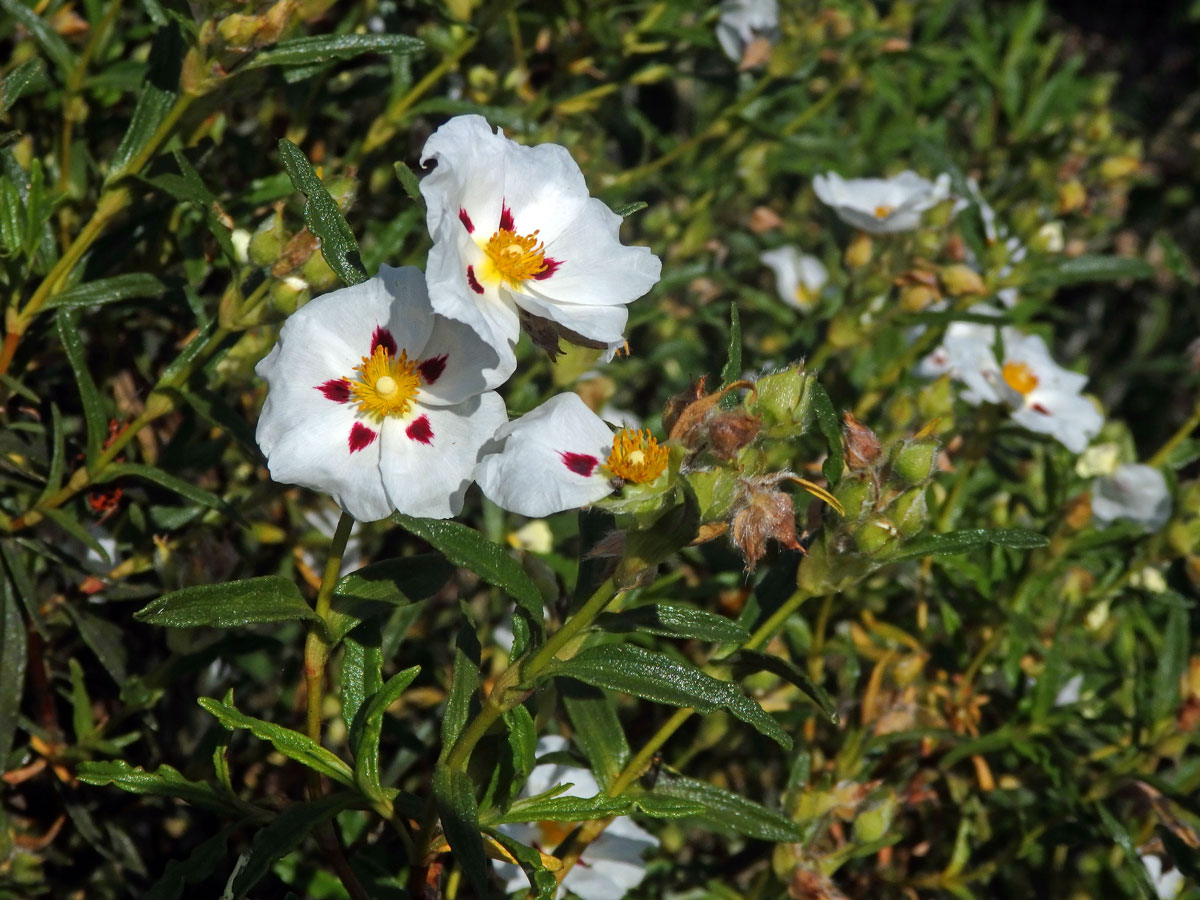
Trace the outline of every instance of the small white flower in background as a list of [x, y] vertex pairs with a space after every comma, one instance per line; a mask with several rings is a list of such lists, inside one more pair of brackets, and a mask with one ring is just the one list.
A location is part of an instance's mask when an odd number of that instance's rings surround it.
[[[584, 851], [579, 860], [563, 879], [557, 896], [562, 897], [568, 891], [585, 900], [618, 900], [641, 883], [645, 875], [644, 851], [658, 847], [658, 839], [640, 827], [629, 817], [617, 817]], [[521, 793], [521, 797], [534, 796], [562, 784], [572, 785], [559, 796], [592, 797], [600, 793], [598, 784], [589, 770], [560, 764], [541, 764], [532, 770]], [[548, 822], [499, 825], [499, 829], [514, 839], [547, 853], [552, 853], [566, 836], [576, 828], [575, 823]], [[519, 867], [510, 863], [494, 862], [497, 874], [505, 881], [505, 892], [528, 890], [528, 881]], [[538, 740], [536, 751], [538, 757], [565, 751], [568, 746], [567, 740], [558, 735], [545, 735]]]
[[323, 295], [302, 307], [283, 324], [277, 344], [255, 370], [270, 386], [255, 435], [274, 480], [327, 492], [350, 516], [365, 521], [383, 518], [395, 510], [418, 516], [444, 518], [458, 514], [481, 446], [507, 418], [503, 401], [491, 389], [504, 381], [513, 368], [467, 326], [432, 314], [421, 271], [412, 267], [396, 269], [385, 266], [367, 282]]
[[835, 172], [819, 174], [813, 178], [813, 188], [818, 198], [833, 209], [844, 222], [869, 233], [880, 234], [913, 230], [920, 225], [922, 213], [949, 197], [950, 178], [947, 174], [940, 175], [933, 182], [907, 170], [889, 178], [844, 179]]
[[[747, 61], [747, 50], [758, 41], [768, 47], [776, 42], [779, 36], [779, 16], [777, 0], [725, 0], [719, 5], [720, 13], [716, 29], [716, 36], [723, 51], [733, 62], [741, 64]], [[761, 60], [750, 59], [751, 66]]]
[[1171, 517], [1172, 502], [1165, 477], [1157, 468], [1140, 464], [1123, 464], [1116, 467], [1110, 474], [1099, 477], [1092, 484], [1092, 514], [1097, 524], [1103, 526], [1118, 520], [1128, 520], [1142, 525], [1151, 531], [1159, 531]]
[[1083, 682], [1083, 678], [1082, 674], [1076, 674], [1067, 680], [1057, 692], [1053, 706], [1059, 707], [1076, 704], [1081, 698], [1081, 694]]
[[1168, 871], [1164, 871], [1162, 859], [1158, 855], [1148, 854], [1138, 854], [1148, 874], [1159, 900], [1173, 900], [1182, 890], [1184, 879], [1182, 874], [1176, 867]]
[[576, 393], [559, 394], [521, 417], [501, 427], [495, 434], [496, 442], [503, 442], [503, 448], [484, 456], [474, 474], [484, 494], [502, 508], [531, 517], [542, 517], [558, 511], [586, 506], [607, 496], [622, 482], [641, 484], [654, 482], [667, 468], [669, 451], [647, 432], [625, 428], [615, 434], [604, 421], [589, 409]]
[[622, 245], [619, 239], [621, 218], [589, 193], [582, 173], [565, 147], [548, 143], [526, 148], [495, 131], [482, 116], [470, 115], [451, 118], [428, 139], [420, 155], [423, 166], [436, 161], [436, 168], [419, 182], [427, 205], [427, 224], [434, 243], [428, 257], [427, 280], [434, 312], [468, 324], [505, 359], [510, 359], [523, 322], [538, 345], [551, 350], [562, 337], [575, 344], [607, 349], [608, 358], [623, 345], [628, 303], [644, 295], [659, 280], [661, 264], [648, 248]]
[[828, 270], [817, 257], [802, 253], [795, 246], [787, 245], [772, 250], [764, 251], [760, 256], [760, 261], [774, 272], [778, 294], [783, 301], [794, 308], [804, 311], [810, 310], [817, 303], [821, 291], [828, 279]]
[[[916, 373], [931, 378], [945, 373], [966, 385], [960, 396], [969, 404], [996, 403], [1006, 406], [1015, 422], [1028, 430], [1050, 435], [1076, 454], [1083, 452], [1102, 427], [1103, 418], [1092, 402], [1081, 393], [1088, 377], [1058, 366], [1051, 357], [1043, 339], [1036, 335], [1026, 335], [1009, 326], [1000, 330], [1004, 357], [999, 361], [994, 354], [995, 327], [978, 323], [956, 322], [951, 325], [942, 344], [918, 365]], [[972, 312], [988, 314], [997, 310], [981, 305], [972, 308]]]
[[547, 522], [542, 519], [533, 519], [520, 528], [507, 534], [507, 542], [515, 549], [520, 549], [539, 554], [549, 554], [553, 548], [553, 534]]

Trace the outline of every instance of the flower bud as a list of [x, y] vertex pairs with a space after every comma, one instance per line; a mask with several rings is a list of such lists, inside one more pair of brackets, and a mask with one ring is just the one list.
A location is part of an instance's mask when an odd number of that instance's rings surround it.
[[874, 518], [860, 525], [851, 535], [855, 548], [859, 553], [869, 556], [875, 556], [882, 552], [893, 540], [899, 533], [895, 526], [885, 518]]
[[307, 300], [309, 296], [307, 283], [297, 277], [289, 277], [278, 281], [270, 288], [270, 301], [273, 308], [285, 316], [292, 315], [300, 305]]
[[318, 293], [328, 290], [338, 284], [338, 279], [326, 261], [321, 253], [314, 253], [300, 269], [300, 276]]
[[924, 487], [917, 487], [903, 493], [894, 501], [889, 510], [889, 517], [903, 537], [911, 537], [919, 533], [924, 529], [928, 514], [926, 499], [926, 492]]
[[274, 213], [259, 224], [249, 241], [247, 252], [249, 260], [257, 266], [272, 266], [280, 256], [287, 238], [283, 220], [281, 207], [276, 207]]
[[1080, 209], [1087, 203], [1087, 195], [1085, 189], [1078, 179], [1072, 179], [1058, 186], [1056, 212], [1060, 214], [1067, 214]]
[[857, 420], [851, 412], [845, 411], [843, 417], [843, 434], [846, 464], [853, 472], [873, 468], [881, 455], [881, 445], [875, 433]]
[[1120, 180], [1136, 173], [1140, 165], [1140, 159], [1131, 155], [1120, 155], [1106, 158], [1100, 165], [1099, 171], [1102, 178], [1107, 181]]
[[803, 401], [808, 383], [813, 376], [804, 372], [800, 366], [796, 366], [764, 376], [755, 382], [755, 392], [750, 398], [748, 404], [749, 409], [763, 418], [768, 426], [781, 424], [790, 430], [805, 418], [807, 406]]
[[868, 843], [880, 840], [890, 832], [892, 823], [897, 807], [897, 798], [893, 795], [889, 795], [878, 803], [874, 804], [858, 814], [854, 820], [853, 827], [855, 837], [859, 842]]
[[891, 468], [892, 474], [907, 484], [915, 486], [925, 483], [933, 472], [938, 447], [937, 442], [927, 439], [904, 441], [895, 452]]
[[867, 478], [852, 477], [848, 476], [842, 479], [834, 493], [835, 497], [842, 505], [845, 510], [845, 518], [850, 521], [859, 521], [873, 512], [877, 498], [877, 492], [873, 483]]
[[952, 296], [983, 295], [987, 294], [987, 289], [980, 275], [968, 266], [964, 264], [955, 264], [943, 268], [939, 274], [942, 285], [945, 291]]
[[847, 267], [853, 269], [865, 266], [871, 261], [873, 254], [873, 245], [870, 236], [864, 232], [858, 232], [847, 247], [844, 254], [844, 262]]
[[1057, 220], [1043, 224], [1030, 242], [1032, 249], [1043, 252], [1052, 253], [1062, 252], [1065, 243], [1063, 223]]
[[738, 500], [738, 509], [731, 522], [730, 536], [741, 551], [748, 571], [753, 571], [758, 561], [765, 554], [767, 541], [773, 539], [790, 549], [802, 549], [795, 536], [795, 514], [792, 498], [777, 489], [778, 476], [766, 476], [761, 478], [745, 479], [740, 482], [741, 494]]
[[909, 285], [902, 288], [899, 297], [901, 307], [907, 312], [916, 313], [925, 310], [938, 296], [936, 291], [925, 285]]

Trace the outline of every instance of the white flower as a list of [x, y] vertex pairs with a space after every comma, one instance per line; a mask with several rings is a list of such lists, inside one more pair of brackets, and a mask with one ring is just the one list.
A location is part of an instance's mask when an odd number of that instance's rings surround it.
[[383, 518], [395, 510], [418, 516], [445, 518], [458, 513], [480, 448], [506, 419], [504, 403], [492, 390], [513, 370], [466, 325], [433, 315], [421, 272], [411, 267], [396, 269], [382, 265], [378, 275], [361, 284], [326, 294], [304, 305], [283, 324], [278, 343], [255, 370], [270, 386], [255, 435], [274, 480], [327, 492], [347, 512], [361, 521]]
[[779, 38], [779, 16], [777, 0], [725, 0], [720, 5], [720, 14], [716, 28], [716, 36], [723, 51], [734, 63], [741, 63], [749, 46], [757, 40], [764, 39], [771, 45]]
[[421, 154], [422, 164], [438, 163], [419, 186], [427, 204], [427, 223], [434, 242], [428, 258], [427, 278], [432, 306], [437, 313], [468, 324], [505, 359], [510, 359], [525, 316], [538, 343], [556, 346], [559, 335], [575, 343], [606, 348], [610, 357], [622, 344], [628, 304], [647, 292], [659, 279], [661, 263], [646, 247], [626, 247], [619, 242], [620, 218], [600, 201], [590, 197], [581, 171], [565, 148], [554, 143], [524, 147], [494, 131], [482, 116], [471, 115], [452, 118], [429, 138]]
[[1092, 509], [1094, 520], [1102, 526], [1121, 519], [1141, 524], [1151, 531], [1162, 529], [1170, 517], [1172, 504], [1165, 478], [1159, 469], [1140, 464], [1122, 464], [1109, 475], [1097, 478], [1093, 483], [1092, 496]]
[[[563, 879], [558, 896], [570, 891], [584, 900], [617, 900], [641, 883], [645, 874], [644, 851], [658, 846], [657, 838], [637, 825], [628, 817], [617, 817], [584, 851], [579, 860]], [[532, 770], [521, 793], [523, 797], [537, 795], [563, 783], [572, 785], [559, 796], [590, 797], [599, 794], [599, 786], [588, 769], [555, 764], [542, 764]], [[575, 827], [572, 823], [548, 822], [538, 823], [499, 825], [501, 832], [550, 854]], [[508, 863], [494, 862], [497, 873], [504, 880], [506, 892], [528, 889], [528, 881], [518, 866]], [[558, 735], [547, 735], [539, 739], [536, 750], [538, 756], [565, 751], [569, 743]]]
[[1081, 697], [1083, 681], [1083, 674], [1076, 674], [1071, 677], [1061, 686], [1056, 695], [1053, 705], [1056, 707], [1071, 705], [1078, 703]]
[[1182, 888], [1184, 879], [1182, 873], [1176, 868], [1164, 873], [1162, 860], [1158, 855], [1146, 854], [1138, 854], [1148, 874], [1159, 900], [1171, 900], [1179, 894]]
[[900, 232], [915, 229], [920, 225], [921, 213], [949, 197], [950, 178], [944, 173], [932, 182], [911, 171], [907, 170], [889, 178], [843, 179], [839, 174], [832, 172], [815, 176], [813, 180], [814, 191], [820, 200], [833, 208], [839, 218], [848, 224], [867, 232], [878, 234]]
[[646, 432], [624, 428], [616, 434], [574, 392], [557, 395], [525, 415], [501, 427], [495, 434], [497, 442], [503, 442], [503, 448], [484, 456], [474, 474], [485, 495], [501, 507], [531, 517], [541, 517], [562, 510], [585, 506], [608, 496], [620, 482], [647, 483], [655, 481], [667, 467], [668, 450]]
[[802, 253], [794, 246], [788, 245], [764, 252], [760, 256], [761, 262], [772, 270], [775, 276], [777, 290], [781, 299], [790, 306], [803, 311], [809, 310], [816, 304], [821, 291], [828, 279], [827, 269], [817, 257]]
[[[946, 373], [966, 385], [961, 397], [970, 404], [993, 403], [1005, 405], [1016, 423], [1029, 430], [1050, 435], [1076, 454], [1082, 452], [1102, 428], [1103, 418], [1092, 402], [1080, 393], [1088, 378], [1057, 365], [1051, 357], [1043, 339], [1035, 335], [1026, 335], [1009, 326], [1000, 330], [1004, 358], [998, 360], [994, 352], [995, 330], [993, 326], [962, 322], [951, 325], [943, 344], [918, 365], [918, 375], [934, 376]], [[994, 309], [976, 305], [971, 312], [994, 313]]]

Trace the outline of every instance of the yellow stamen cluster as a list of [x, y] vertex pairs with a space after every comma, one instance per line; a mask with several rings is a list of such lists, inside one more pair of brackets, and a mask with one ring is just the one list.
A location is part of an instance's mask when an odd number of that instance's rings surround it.
[[1026, 363], [1009, 361], [1004, 364], [1002, 371], [1003, 380], [1009, 387], [1023, 396], [1027, 395], [1038, 386], [1039, 380]]
[[886, 204], [882, 204], [875, 207], [874, 212], [875, 217], [881, 220], [886, 218], [895, 211], [895, 207]]
[[615, 476], [625, 481], [639, 484], [654, 482], [668, 466], [669, 449], [659, 445], [658, 441], [647, 431], [624, 428], [614, 436], [613, 448], [606, 462], [606, 468]]
[[417, 395], [420, 382], [416, 362], [408, 360], [406, 350], [401, 350], [399, 356], [394, 358], [383, 345], [376, 347], [371, 357], [362, 357], [362, 363], [354, 369], [359, 375], [359, 379], [350, 383], [351, 395], [362, 413], [379, 420], [389, 416], [403, 416], [409, 411], [412, 401]]
[[520, 235], [501, 227], [494, 233], [483, 248], [488, 258], [487, 262], [481, 269], [480, 275], [484, 280], [505, 281], [517, 286], [547, 269], [544, 256], [545, 244], [537, 240], [538, 229], [528, 235]]

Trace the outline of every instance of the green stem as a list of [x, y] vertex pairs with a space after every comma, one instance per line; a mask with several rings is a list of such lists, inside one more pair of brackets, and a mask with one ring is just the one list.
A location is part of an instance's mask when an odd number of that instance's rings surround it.
[[1200, 426], [1200, 401], [1198, 401], [1190, 417], [1162, 446], [1150, 459], [1147, 464], [1152, 467], [1161, 467], [1173, 451], [1194, 431]]
[[750, 650], [758, 650], [768, 642], [782, 627], [787, 618], [791, 616], [811, 595], [802, 591], [796, 591], [773, 613], [755, 631], [743, 646]]
[[[305, 649], [305, 676], [307, 687], [307, 732], [309, 737], [320, 744], [321, 737], [321, 710], [323, 698], [324, 670], [332, 644], [326, 635], [326, 625], [330, 610], [334, 588], [339, 578], [342, 560], [354, 521], [353, 517], [343, 512], [336, 527], [315, 605], [316, 621], [310, 624]], [[319, 778], [316, 783], [319, 789]]]

